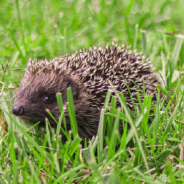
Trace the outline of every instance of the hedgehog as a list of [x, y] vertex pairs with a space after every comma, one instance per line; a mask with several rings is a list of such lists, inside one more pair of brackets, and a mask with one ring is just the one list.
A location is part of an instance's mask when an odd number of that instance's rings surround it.
[[[136, 51], [131, 51], [129, 47], [111, 45], [105, 47], [99, 47], [95, 46], [86, 50], [81, 50], [72, 54], [54, 58], [54, 59], [50, 61], [46, 59], [42, 60], [33, 61], [30, 59], [19, 89], [19, 92], [16, 98], [16, 101], [12, 109], [12, 113], [20, 118], [27, 123], [35, 123], [39, 121], [41, 125], [45, 126], [45, 119], [48, 119], [52, 127], [56, 127], [56, 122], [51, 118], [46, 110], [48, 108], [57, 121], [60, 116], [60, 111], [57, 102], [56, 93], [61, 93], [62, 95], [66, 121], [67, 126], [67, 130], [71, 130], [69, 114], [67, 107], [67, 88], [71, 87], [72, 92], [79, 135], [82, 139], [90, 139], [97, 134], [100, 112], [103, 107], [107, 91], [113, 89], [109, 82], [110, 81], [118, 92], [124, 94], [127, 106], [133, 110], [133, 99], [135, 106], [139, 104], [137, 97], [137, 93], [139, 92], [142, 101], [145, 95], [153, 94], [153, 101], [156, 102], [156, 96], [157, 90], [156, 85], [158, 84], [163, 86], [163, 83], [159, 75], [154, 70], [149, 59], [145, 60], [144, 56]], [[144, 94], [140, 93], [141, 90], [145, 92]], [[120, 105], [118, 101], [116, 105]]]

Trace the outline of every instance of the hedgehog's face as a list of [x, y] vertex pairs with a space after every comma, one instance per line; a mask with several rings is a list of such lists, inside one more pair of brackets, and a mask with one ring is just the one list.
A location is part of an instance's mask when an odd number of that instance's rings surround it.
[[[56, 93], [61, 93], [62, 95], [63, 102], [64, 108], [66, 108], [65, 112], [67, 115], [67, 97], [66, 93], [67, 91], [67, 87], [71, 86], [74, 100], [74, 105], [76, 100], [78, 100], [78, 96], [79, 90], [77, 83], [71, 78], [67, 77], [64, 78], [57, 76], [57, 78], [50, 74], [46, 74], [42, 72], [38, 75], [32, 80], [32, 77], [27, 77], [25, 73], [25, 75], [22, 81], [20, 89], [20, 93], [17, 97], [16, 101], [12, 109], [13, 114], [20, 117], [22, 119], [26, 122], [33, 123], [35, 123], [39, 121], [43, 124], [45, 122], [45, 118], [48, 118], [51, 124], [55, 124], [55, 123], [46, 110], [47, 108], [55, 118], [57, 120], [58, 120], [60, 116], [60, 112], [58, 106], [56, 97]], [[29, 83], [27, 87], [25, 86]]]

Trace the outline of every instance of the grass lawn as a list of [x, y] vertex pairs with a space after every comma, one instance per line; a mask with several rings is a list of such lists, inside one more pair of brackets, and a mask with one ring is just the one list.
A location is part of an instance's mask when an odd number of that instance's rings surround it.
[[[19, 183], [23, 184], [92, 183], [184, 183], [184, 145], [183, 141], [184, 119], [183, 106], [184, 82], [183, 78], [184, 58], [184, 45], [183, 41], [184, 27], [184, 11], [183, 0], [152, 0], [148, 1], [142, 0], [52, 0], [23, 0], [0, 0], [0, 66], [0, 128], [1, 132], [0, 137], [0, 183], [4, 184], [11, 183], [15, 184]], [[38, 125], [28, 126], [23, 123], [10, 112], [14, 102], [12, 99], [23, 75], [29, 58], [44, 58], [51, 59], [55, 56], [72, 53], [83, 48], [87, 49], [93, 45], [102, 46], [113, 43], [131, 45], [132, 50], [136, 49], [150, 59], [156, 71], [161, 73], [166, 84], [165, 89], [158, 87], [170, 100], [168, 104], [164, 106], [164, 100], [160, 101], [158, 93], [158, 104], [152, 104], [152, 96], [145, 96], [144, 102], [140, 102], [140, 108], [135, 109], [134, 114], [127, 109], [123, 99], [123, 95], [118, 94], [109, 101], [111, 93], [107, 94], [101, 113], [98, 136], [90, 141], [88, 146], [81, 148], [80, 141], [75, 129], [65, 133], [69, 140], [62, 144], [60, 135], [61, 123], [65, 122], [62, 104], [61, 95], [56, 96], [61, 110], [61, 116], [56, 130], [52, 130], [48, 121], [44, 130], [39, 130]], [[124, 123], [124, 131], [121, 137], [118, 132], [118, 123]], [[105, 138], [103, 127], [107, 124], [112, 125], [114, 121], [114, 127], [107, 126], [108, 134]], [[69, 108], [73, 108], [71, 93], [68, 89]], [[116, 99], [121, 102], [122, 109], [115, 108]], [[107, 104], [111, 104], [110, 110]], [[74, 113], [70, 117], [76, 117]], [[150, 122], [149, 117], [152, 117]]]

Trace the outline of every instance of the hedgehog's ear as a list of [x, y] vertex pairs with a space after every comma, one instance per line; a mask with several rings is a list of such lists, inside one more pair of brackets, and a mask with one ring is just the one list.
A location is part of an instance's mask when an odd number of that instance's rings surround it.
[[78, 98], [79, 90], [79, 89], [78, 85], [76, 81], [70, 78], [65, 78], [63, 81], [63, 82], [65, 85], [66, 90], [68, 87], [71, 87], [73, 98], [76, 99]]

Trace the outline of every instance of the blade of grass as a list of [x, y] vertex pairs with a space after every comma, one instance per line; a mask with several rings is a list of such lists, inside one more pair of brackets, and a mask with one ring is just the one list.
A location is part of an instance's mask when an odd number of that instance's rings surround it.
[[67, 88], [67, 92], [68, 108], [69, 114], [71, 127], [73, 132], [74, 137], [76, 137], [76, 136], [78, 133], [77, 123], [75, 113], [75, 109], [73, 99], [71, 88], [69, 88], [71, 87]]
[[141, 39], [142, 43], [142, 47], [143, 53], [146, 57], [147, 59], [149, 55], [148, 51], [147, 44], [146, 31], [145, 30], [141, 30], [141, 32], [142, 38], [141, 36], [142, 40]]
[[171, 82], [174, 71], [175, 70], [178, 58], [181, 48], [183, 40], [183, 35], [178, 35], [177, 38], [174, 48], [174, 50], [171, 57], [169, 61], [169, 71], [167, 77], [167, 85], [169, 86], [167, 86], [170, 91], [171, 85], [170, 87], [171, 83]]
[[7, 27], [8, 32], [10, 36], [18, 50], [20, 54], [21, 58], [23, 58], [24, 62], [25, 60], [25, 58], [21, 49], [13, 33], [9, 27]]
[[97, 145], [98, 149], [97, 148], [98, 154], [98, 161], [100, 162], [102, 158], [101, 158], [103, 151], [103, 147], [104, 133], [103, 128], [104, 130], [104, 121], [105, 109], [102, 109], [101, 111], [99, 124], [98, 131], [97, 136], [98, 134], [98, 140], [99, 140]]
[[118, 108], [115, 121], [113, 128], [111, 137], [109, 147], [107, 156], [107, 160], [109, 160], [114, 154], [116, 150], [117, 143], [117, 139], [119, 134], [119, 127], [120, 115], [120, 111]]
[[105, 112], [108, 107], [108, 105], [111, 95], [112, 92], [110, 91], [108, 91], [106, 96], [104, 106], [104, 108]]
[[[65, 130], [67, 130], [66, 121], [64, 114], [64, 111], [66, 107], [63, 106], [63, 102], [61, 93], [57, 93], [56, 96], [58, 105], [60, 110], [61, 116], [61, 120], [63, 120]], [[59, 131], [58, 129], [57, 132]]]
[[133, 50], [135, 50], [137, 46], [137, 41], [138, 33], [138, 29], [139, 25], [137, 24], [136, 23], [135, 30], [135, 34], [134, 43]]

